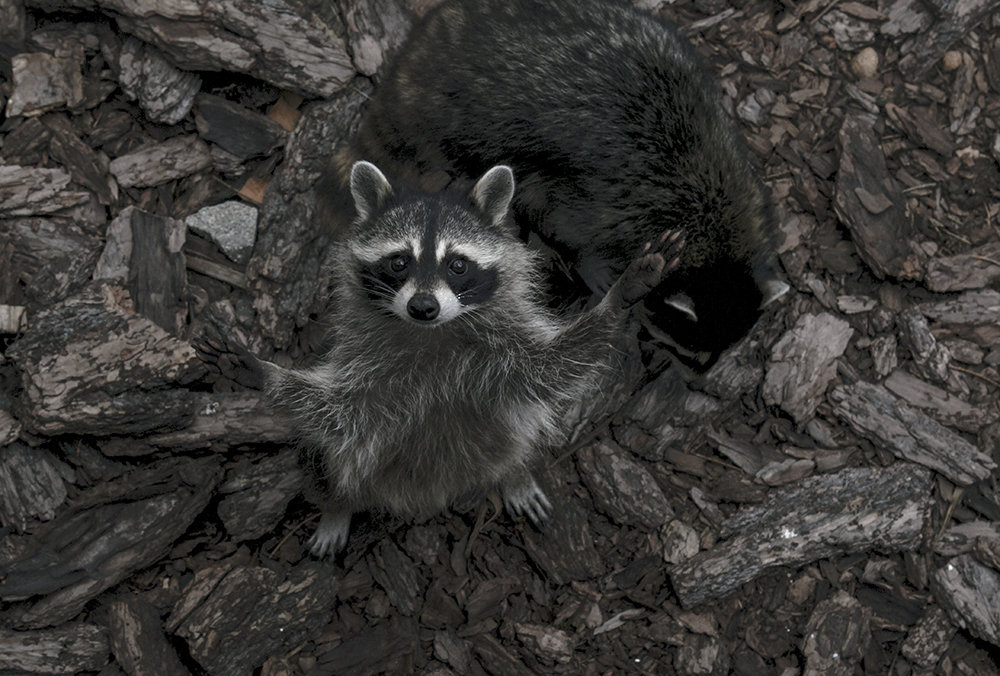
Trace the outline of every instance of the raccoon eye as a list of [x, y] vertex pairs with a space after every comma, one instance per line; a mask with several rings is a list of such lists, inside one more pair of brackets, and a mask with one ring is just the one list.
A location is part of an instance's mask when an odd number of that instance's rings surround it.
[[390, 259], [389, 264], [390, 269], [394, 272], [401, 272], [406, 269], [408, 263], [408, 259], [404, 256], [399, 255], [394, 257]]
[[456, 258], [451, 261], [449, 265], [449, 270], [453, 273], [457, 275], [463, 275], [468, 269], [468, 265], [466, 260], [461, 258]]

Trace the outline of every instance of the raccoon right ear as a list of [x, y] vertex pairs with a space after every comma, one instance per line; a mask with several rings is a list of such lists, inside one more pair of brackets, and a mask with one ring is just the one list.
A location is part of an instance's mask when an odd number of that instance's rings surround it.
[[351, 170], [350, 187], [357, 213], [362, 220], [367, 219], [381, 204], [386, 197], [392, 193], [392, 187], [382, 172], [372, 163], [362, 160], [354, 163]]
[[484, 213], [493, 225], [500, 225], [506, 217], [514, 192], [515, 183], [511, 168], [504, 165], [497, 165], [492, 168], [478, 180], [473, 188], [471, 197], [476, 206]]

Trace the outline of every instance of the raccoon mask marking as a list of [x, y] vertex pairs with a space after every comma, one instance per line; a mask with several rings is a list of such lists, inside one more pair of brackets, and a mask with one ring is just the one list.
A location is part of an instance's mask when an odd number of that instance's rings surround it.
[[473, 229], [505, 228], [504, 219], [513, 195], [514, 184], [511, 169], [498, 165], [482, 177], [473, 190], [472, 201], [480, 213], [440, 200], [426, 199], [415, 205], [411, 202], [385, 208], [393, 193], [391, 185], [378, 168], [362, 160], [355, 164], [351, 173], [351, 188], [362, 227], [367, 227], [382, 241], [352, 244], [352, 251], [360, 263], [359, 277], [371, 300], [404, 320], [423, 326], [439, 326], [491, 300], [498, 284], [497, 256], [487, 238], [470, 242], [467, 237]]

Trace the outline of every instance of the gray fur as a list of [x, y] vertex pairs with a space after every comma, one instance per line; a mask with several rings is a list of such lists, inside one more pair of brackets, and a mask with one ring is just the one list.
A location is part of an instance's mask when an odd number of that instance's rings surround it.
[[[476, 489], [500, 487], [510, 510], [541, 523], [552, 508], [530, 474], [541, 448], [562, 439], [562, 421], [567, 408], [598, 387], [614, 357], [611, 342], [636, 294], [658, 282], [663, 270], [676, 264], [677, 237], [663, 241], [630, 272], [627, 284], [618, 284], [594, 309], [569, 321], [557, 318], [541, 303], [536, 257], [514, 235], [504, 218], [514, 179], [506, 167], [488, 171], [469, 198], [448, 193], [432, 197], [385, 189], [369, 164], [351, 171], [360, 178], [355, 196], [359, 217], [334, 261], [333, 348], [315, 367], [295, 370], [266, 364], [266, 389], [271, 399], [289, 412], [303, 434], [305, 464], [315, 481], [324, 516], [310, 545], [317, 556], [331, 555], [346, 543], [351, 513], [376, 508], [412, 517], [428, 516]], [[479, 262], [495, 276], [496, 288], [484, 303], [468, 306], [444, 324], [416, 323], [390, 309], [394, 301], [389, 291], [374, 298], [359, 276], [374, 252], [391, 253], [416, 241], [435, 249], [443, 240], [481, 255]]]

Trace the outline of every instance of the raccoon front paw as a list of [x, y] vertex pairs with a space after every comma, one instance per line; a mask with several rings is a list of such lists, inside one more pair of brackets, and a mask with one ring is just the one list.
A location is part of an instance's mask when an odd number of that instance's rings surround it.
[[311, 554], [320, 559], [335, 557], [346, 545], [348, 538], [351, 517], [350, 513], [339, 512], [330, 514], [324, 512], [315, 532], [307, 543]]
[[216, 372], [225, 374], [243, 386], [259, 390], [264, 388], [264, 362], [237, 343], [228, 340], [216, 331], [206, 331], [204, 335], [192, 340], [192, 345], [202, 362]]
[[638, 257], [631, 262], [618, 281], [622, 304], [627, 307], [641, 300], [648, 292], [659, 284], [664, 275], [676, 268], [679, 264], [679, 257], [685, 243], [681, 230], [666, 230], [655, 243], [647, 243]]
[[527, 517], [535, 527], [541, 530], [550, 518], [553, 510], [552, 504], [533, 478], [528, 477], [527, 481], [505, 486], [503, 490], [504, 503], [509, 513], [516, 517]]

